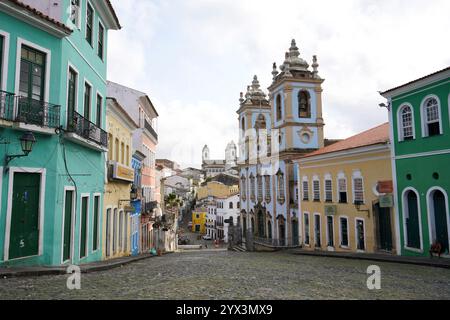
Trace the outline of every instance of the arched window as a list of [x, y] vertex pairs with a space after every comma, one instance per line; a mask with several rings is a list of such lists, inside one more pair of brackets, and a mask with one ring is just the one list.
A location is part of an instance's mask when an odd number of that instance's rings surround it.
[[440, 108], [439, 103], [437, 99], [433, 97], [426, 99], [422, 106], [423, 135], [426, 136], [424, 137], [437, 135], [441, 134], [441, 125]]
[[229, 209], [233, 209], [233, 202], [229, 202]]
[[276, 119], [277, 121], [281, 121], [282, 117], [282, 111], [281, 100], [281, 96], [279, 93], [276, 98]]
[[301, 118], [309, 118], [311, 117], [311, 113], [310, 96], [308, 91], [301, 90], [298, 94], [298, 116]]
[[400, 108], [398, 116], [399, 116], [399, 141], [414, 139], [414, 125], [412, 108], [408, 105], [405, 105]]
[[245, 117], [242, 117], [241, 124], [242, 134], [244, 137], [245, 133]]

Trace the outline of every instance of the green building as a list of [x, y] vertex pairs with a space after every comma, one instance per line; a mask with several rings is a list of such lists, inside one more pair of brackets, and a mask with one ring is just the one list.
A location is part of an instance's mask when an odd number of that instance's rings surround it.
[[394, 181], [397, 218], [397, 247], [401, 248], [400, 253], [407, 256], [428, 256], [431, 244], [437, 241], [442, 245], [444, 257], [449, 255], [450, 221], [449, 204], [450, 180], [450, 67], [437, 72], [381, 93], [389, 101], [390, 133], [392, 144], [392, 164]]
[[[0, 265], [52, 265], [75, 264], [100, 260], [102, 256], [101, 247], [102, 214], [105, 173], [105, 154], [107, 150], [108, 136], [106, 132], [106, 81], [108, 30], [120, 30], [120, 24], [109, 0], [1, 0], [0, 5], [0, 201]], [[32, 142], [31, 153], [29, 147]]]

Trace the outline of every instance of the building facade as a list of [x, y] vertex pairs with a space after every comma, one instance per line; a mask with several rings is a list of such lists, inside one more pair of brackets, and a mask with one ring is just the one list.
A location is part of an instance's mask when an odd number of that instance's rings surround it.
[[395, 200], [397, 215], [397, 245], [401, 254], [409, 256], [428, 256], [431, 244], [438, 241], [441, 245], [443, 254], [449, 256], [450, 220], [449, 202], [450, 188], [450, 172], [449, 168], [450, 156], [450, 67], [435, 73], [381, 93], [388, 101], [391, 140], [393, 144], [392, 151], [392, 165], [395, 189]]
[[237, 152], [237, 148], [234, 142], [232, 140], [227, 146], [225, 150], [225, 159], [213, 160], [210, 159], [210, 152], [209, 148], [206, 144], [202, 150], [202, 169], [205, 173], [205, 177], [213, 177], [219, 174], [224, 173], [237, 174], [236, 170]]
[[134, 171], [134, 181], [132, 187], [134, 192], [136, 192], [136, 199], [131, 202], [131, 204], [134, 208], [134, 210], [131, 214], [131, 255], [138, 255], [140, 252], [141, 235], [140, 230], [141, 230], [140, 226], [142, 207], [143, 200], [142, 197], [142, 168], [145, 155], [140, 152], [136, 150], [132, 157], [132, 167]]
[[[102, 214], [105, 173], [105, 155], [107, 150], [106, 115], [106, 76], [108, 31], [120, 29], [119, 21], [109, 1], [78, 1], [62, 0], [48, 1], [26, 0], [20, 1], [6, 0], [0, 2], [0, 119], [0, 141], [6, 146], [0, 150], [0, 157], [11, 161], [1, 167], [0, 192], [1, 198], [0, 213], [0, 263], [7, 265], [55, 265], [91, 262], [102, 259], [101, 228], [103, 224]], [[20, 140], [35, 141], [31, 151], [21, 148]]]
[[217, 239], [223, 240], [226, 243], [228, 243], [229, 237], [229, 232], [228, 232], [230, 224], [237, 225], [240, 215], [240, 205], [239, 192], [221, 199], [217, 199], [217, 218], [216, 216], [217, 224]]
[[134, 211], [132, 204], [131, 194], [132, 184], [135, 178], [134, 170], [132, 167], [132, 139], [133, 131], [137, 129], [138, 125], [134, 122], [118, 102], [113, 98], [107, 98], [107, 113], [108, 151], [107, 174], [107, 181], [105, 188], [103, 211], [103, 240], [104, 245], [103, 254], [103, 259], [109, 259], [124, 256], [129, 256], [131, 253], [131, 230], [132, 228], [131, 215]]
[[206, 232], [207, 209], [208, 208], [202, 207], [200, 207], [195, 209], [192, 213], [192, 232], [198, 233], [201, 234], [205, 234]]
[[299, 173], [298, 200], [301, 214], [300, 225], [301, 242], [304, 249], [344, 252], [364, 252], [368, 253], [381, 252], [395, 253], [395, 215], [392, 198], [393, 194], [390, 155], [389, 132], [389, 125], [386, 123], [311, 153], [297, 160]]
[[255, 76], [245, 95], [241, 93], [240, 106], [237, 112], [239, 116], [239, 164], [241, 215], [240, 221], [244, 237], [249, 233], [262, 239], [272, 239], [279, 245], [298, 245], [300, 235], [299, 231], [298, 208], [296, 201], [297, 172], [293, 159], [324, 146], [322, 108], [322, 84], [324, 80], [319, 77], [317, 60], [314, 55], [311, 71], [307, 62], [301, 58], [299, 50], [294, 39], [279, 70], [274, 62], [272, 74], [273, 78], [268, 97], [260, 88], [259, 80]]

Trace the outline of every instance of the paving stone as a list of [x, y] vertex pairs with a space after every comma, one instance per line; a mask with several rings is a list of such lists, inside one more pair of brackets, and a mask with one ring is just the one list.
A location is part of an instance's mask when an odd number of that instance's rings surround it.
[[[423, 266], [367, 261], [296, 255], [280, 252], [273, 253], [239, 252], [222, 251], [218, 252], [203, 252], [198, 251], [171, 254], [161, 257], [143, 260], [114, 269], [81, 275], [81, 290], [70, 290], [66, 288], [67, 275], [59, 275], [0, 279], [0, 299], [216, 299], [221, 300], [244, 299], [436, 299], [450, 299], [450, 270]], [[366, 271], [368, 266], [375, 264], [381, 267], [381, 290], [368, 290], [366, 285], [367, 277]]]

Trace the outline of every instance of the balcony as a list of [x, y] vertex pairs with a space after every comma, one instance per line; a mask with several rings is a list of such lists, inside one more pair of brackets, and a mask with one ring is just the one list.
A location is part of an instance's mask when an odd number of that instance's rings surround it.
[[144, 122], [144, 128], [149, 132], [151, 136], [153, 136], [156, 141], [158, 141], [158, 136], [156, 132], [151, 125], [146, 119]]
[[74, 111], [72, 116], [69, 120], [67, 130], [69, 134], [68, 138], [87, 147], [94, 149], [103, 151], [107, 151], [108, 143], [108, 136], [107, 132], [100, 128], [95, 124], [90, 121], [77, 112]]
[[[39, 131], [43, 130], [48, 133], [54, 133], [54, 130], [47, 130], [57, 128], [60, 126], [60, 113], [61, 107], [50, 103], [26, 97], [20, 96], [4, 91], [0, 91], [0, 119], [17, 123], [14, 126], [20, 129]], [[30, 125], [35, 127], [30, 127]]]

